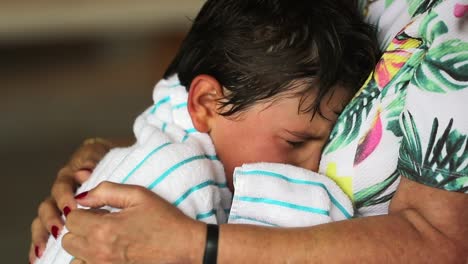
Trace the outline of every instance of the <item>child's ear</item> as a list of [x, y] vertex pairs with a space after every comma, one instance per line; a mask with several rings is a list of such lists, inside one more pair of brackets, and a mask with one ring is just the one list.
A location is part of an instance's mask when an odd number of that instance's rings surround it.
[[211, 129], [212, 123], [218, 114], [217, 112], [218, 102], [223, 96], [221, 84], [214, 78], [208, 75], [198, 75], [193, 80], [190, 86], [188, 100], [188, 110], [195, 128], [201, 132], [208, 133]]

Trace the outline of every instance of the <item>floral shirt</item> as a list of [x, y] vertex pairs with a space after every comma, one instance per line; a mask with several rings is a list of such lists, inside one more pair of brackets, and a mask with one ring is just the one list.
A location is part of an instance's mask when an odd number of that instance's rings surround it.
[[368, 20], [379, 27], [379, 38], [385, 51], [374, 71], [341, 115], [324, 150], [320, 167], [320, 172], [329, 176], [338, 183], [353, 201], [358, 216], [378, 215], [387, 213], [389, 204], [398, 184], [401, 175], [411, 180], [433, 187], [450, 191], [468, 193], [468, 120], [467, 116], [468, 104], [468, 1], [458, 0], [363, 0], [360, 4]]

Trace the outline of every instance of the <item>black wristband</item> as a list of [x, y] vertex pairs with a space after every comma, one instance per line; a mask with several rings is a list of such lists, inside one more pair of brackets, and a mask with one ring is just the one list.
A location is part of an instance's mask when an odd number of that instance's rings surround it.
[[217, 262], [218, 241], [219, 235], [219, 229], [218, 225], [211, 224], [207, 224], [207, 231], [205, 248], [203, 260], [203, 264], [216, 264]]

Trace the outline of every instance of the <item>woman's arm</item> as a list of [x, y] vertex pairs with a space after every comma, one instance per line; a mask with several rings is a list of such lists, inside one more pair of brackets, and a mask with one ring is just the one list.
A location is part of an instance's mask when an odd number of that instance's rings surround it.
[[[403, 178], [393, 200], [389, 215], [362, 218], [310, 227], [289, 229], [281, 228], [271, 228], [247, 225], [221, 225], [220, 232], [218, 263], [248, 263], [254, 261], [258, 263], [307, 262], [330, 263], [351, 262], [428, 263], [466, 263], [468, 255], [468, 213], [466, 209], [468, 198], [465, 194], [453, 193], [424, 186]], [[101, 263], [202, 263], [206, 229], [205, 224], [193, 220], [185, 216], [178, 210], [149, 191], [141, 187], [105, 183], [100, 185], [79, 201], [82, 205], [96, 207], [106, 204], [124, 209], [120, 213], [99, 215], [89, 211], [77, 210], [70, 213], [67, 223], [70, 233], [65, 236], [63, 242], [64, 248], [79, 259], [85, 260], [87, 264]]]

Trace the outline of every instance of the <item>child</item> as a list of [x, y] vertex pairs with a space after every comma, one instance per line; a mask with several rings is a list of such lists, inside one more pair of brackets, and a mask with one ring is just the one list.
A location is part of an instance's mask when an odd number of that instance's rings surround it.
[[[275, 226], [300, 226], [317, 224], [350, 218], [353, 213], [351, 203], [344, 193], [329, 179], [313, 172], [318, 168], [320, 154], [338, 114], [354, 93], [374, 66], [377, 50], [372, 29], [361, 21], [356, 11], [340, 1], [232, 0], [210, 0], [203, 6], [176, 57], [154, 90], [154, 104], [138, 117], [134, 125], [137, 142], [131, 147], [112, 150], [99, 164], [88, 181], [79, 188], [78, 193], [89, 190], [104, 180], [145, 186], [180, 208], [185, 214], [208, 223], [251, 223]], [[60, 246], [60, 239], [51, 238], [45, 251], [38, 263], [68, 263], [72, 259]]]

